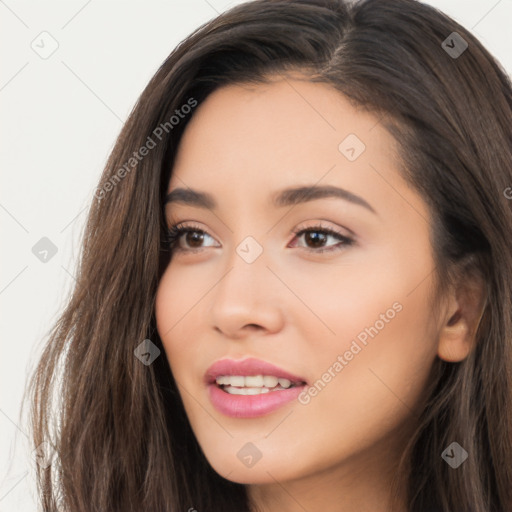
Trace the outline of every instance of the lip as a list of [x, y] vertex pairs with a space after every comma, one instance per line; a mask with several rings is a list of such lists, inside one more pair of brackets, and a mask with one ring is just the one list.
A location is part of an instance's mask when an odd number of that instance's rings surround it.
[[293, 374], [283, 369], [265, 361], [254, 358], [247, 358], [242, 360], [226, 359], [228, 358], [217, 361], [209, 367], [205, 374], [204, 380], [206, 385], [215, 383], [217, 377], [222, 375], [243, 376], [268, 375], [280, 378], [285, 378], [296, 384], [301, 383], [307, 383], [305, 378]]
[[[306, 386], [306, 380], [268, 362], [253, 358], [248, 358], [243, 360], [223, 359], [214, 363], [206, 372], [204, 380], [207, 387], [209, 399], [216, 410], [227, 416], [235, 418], [253, 418], [269, 414], [297, 398]], [[285, 378], [295, 383], [302, 383], [284, 390], [272, 391], [264, 394], [254, 395], [232, 395], [222, 390], [216, 383], [216, 378], [222, 375], [240, 375], [244, 376], [263, 375], [271, 375], [280, 378]]]

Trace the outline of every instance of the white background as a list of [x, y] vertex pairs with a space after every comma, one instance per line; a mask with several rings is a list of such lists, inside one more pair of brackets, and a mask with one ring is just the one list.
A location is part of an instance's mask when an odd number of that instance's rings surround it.
[[[61, 311], [74, 281], [73, 275], [88, 206], [108, 155], [126, 117], [150, 78], [175, 46], [197, 27], [239, 1], [216, 0], [128, 1], [101, 0], [61, 1], [32, 1], [0, 0], [0, 62], [1, 154], [0, 224], [3, 241], [0, 280], [1, 333], [2, 353], [0, 360], [0, 511], [33, 511], [36, 507], [33, 461], [29, 451], [27, 422], [19, 417], [21, 398], [27, 376], [36, 361], [47, 333]], [[512, 40], [510, 36], [512, 0], [431, 0], [426, 2], [439, 8], [472, 31], [502, 63], [508, 73], [512, 75]], [[32, 253], [32, 247], [43, 237], [48, 237], [59, 251], [44, 264]], [[44, 60], [32, 49], [31, 44], [52, 48], [49, 36], [39, 36], [45, 30], [59, 44], [56, 52]]]

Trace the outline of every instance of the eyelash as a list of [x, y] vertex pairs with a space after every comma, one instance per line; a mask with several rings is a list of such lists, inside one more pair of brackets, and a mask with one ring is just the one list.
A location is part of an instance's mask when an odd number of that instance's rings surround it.
[[[319, 253], [330, 252], [340, 250], [345, 247], [353, 245], [355, 241], [353, 238], [343, 235], [329, 228], [323, 226], [320, 224], [303, 229], [298, 228], [292, 231], [296, 238], [305, 233], [314, 232], [333, 236], [344, 243], [341, 246], [337, 245], [326, 248], [312, 249], [314, 248], [301, 247], [312, 253]], [[209, 235], [206, 231], [195, 225], [179, 225], [174, 225], [167, 229], [163, 243], [165, 251], [173, 249], [176, 251], [196, 253], [202, 251], [205, 247], [194, 248], [190, 249], [174, 248], [175, 244], [183, 234], [190, 232], [198, 232]]]

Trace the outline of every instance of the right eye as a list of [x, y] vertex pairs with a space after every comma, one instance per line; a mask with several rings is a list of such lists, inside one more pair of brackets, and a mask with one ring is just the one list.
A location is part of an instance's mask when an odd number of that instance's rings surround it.
[[[196, 225], [182, 225], [174, 225], [168, 228], [165, 235], [164, 245], [168, 250], [197, 252], [205, 248], [195, 244], [201, 244], [204, 240], [205, 236], [212, 238], [208, 233]], [[183, 247], [179, 244], [182, 239], [188, 244], [188, 247]]]

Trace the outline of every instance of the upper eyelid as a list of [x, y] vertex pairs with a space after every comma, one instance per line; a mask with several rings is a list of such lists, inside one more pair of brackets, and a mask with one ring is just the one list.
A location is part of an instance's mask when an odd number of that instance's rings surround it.
[[[315, 221], [316, 223], [310, 226], [303, 226], [295, 228], [292, 231], [293, 234], [297, 234], [301, 232], [301, 231], [313, 229], [330, 231], [336, 234], [342, 235], [349, 237], [355, 237], [356, 236], [354, 232], [347, 227], [340, 228], [349, 232], [345, 235], [342, 233], [338, 233], [337, 229], [330, 226], [323, 225], [324, 222], [330, 222], [332, 221], [319, 220]], [[180, 229], [194, 231], [194, 230], [201, 231], [214, 238], [209, 232], [208, 229], [200, 227], [195, 221], [180, 221], [176, 222], [173, 222], [166, 226], [168, 230], [173, 229]]]
[[[339, 224], [328, 218], [318, 217], [314, 220], [314, 212], [310, 212], [309, 217], [311, 214], [312, 222], [318, 223], [332, 223], [337, 227], [325, 226], [326, 229], [330, 229], [334, 231], [341, 230], [347, 233], [338, 233], [344, 236], [358, 240], [360, 235], [355, 232], [347, 226]], [[188, 222], [201, 224], [197, 221], [177, 220], [183, 215], [174, 210], [166, 210], [164, 216], [168, 228], [173, 227], [182, 227], [182, 223], [186, 225], [184, 227], [190, 228], [187, 224]], [[306, 226], [300, 229], [308, 229], [311, 227], [317, 227], [317, 225], [313, 226]], [[324, 215], [331, 216], [334, 212], [329, 213], [324, 212]], [[221, 221], [228, 230], [232, 231], [225, 223]], [[204, 231], [209, 234], [208, 230], [203, 228], [198, 228]], [[349, 219], [353, 217], [350, 214]], [[306, 220], [301, 222], [307, 222]]]

